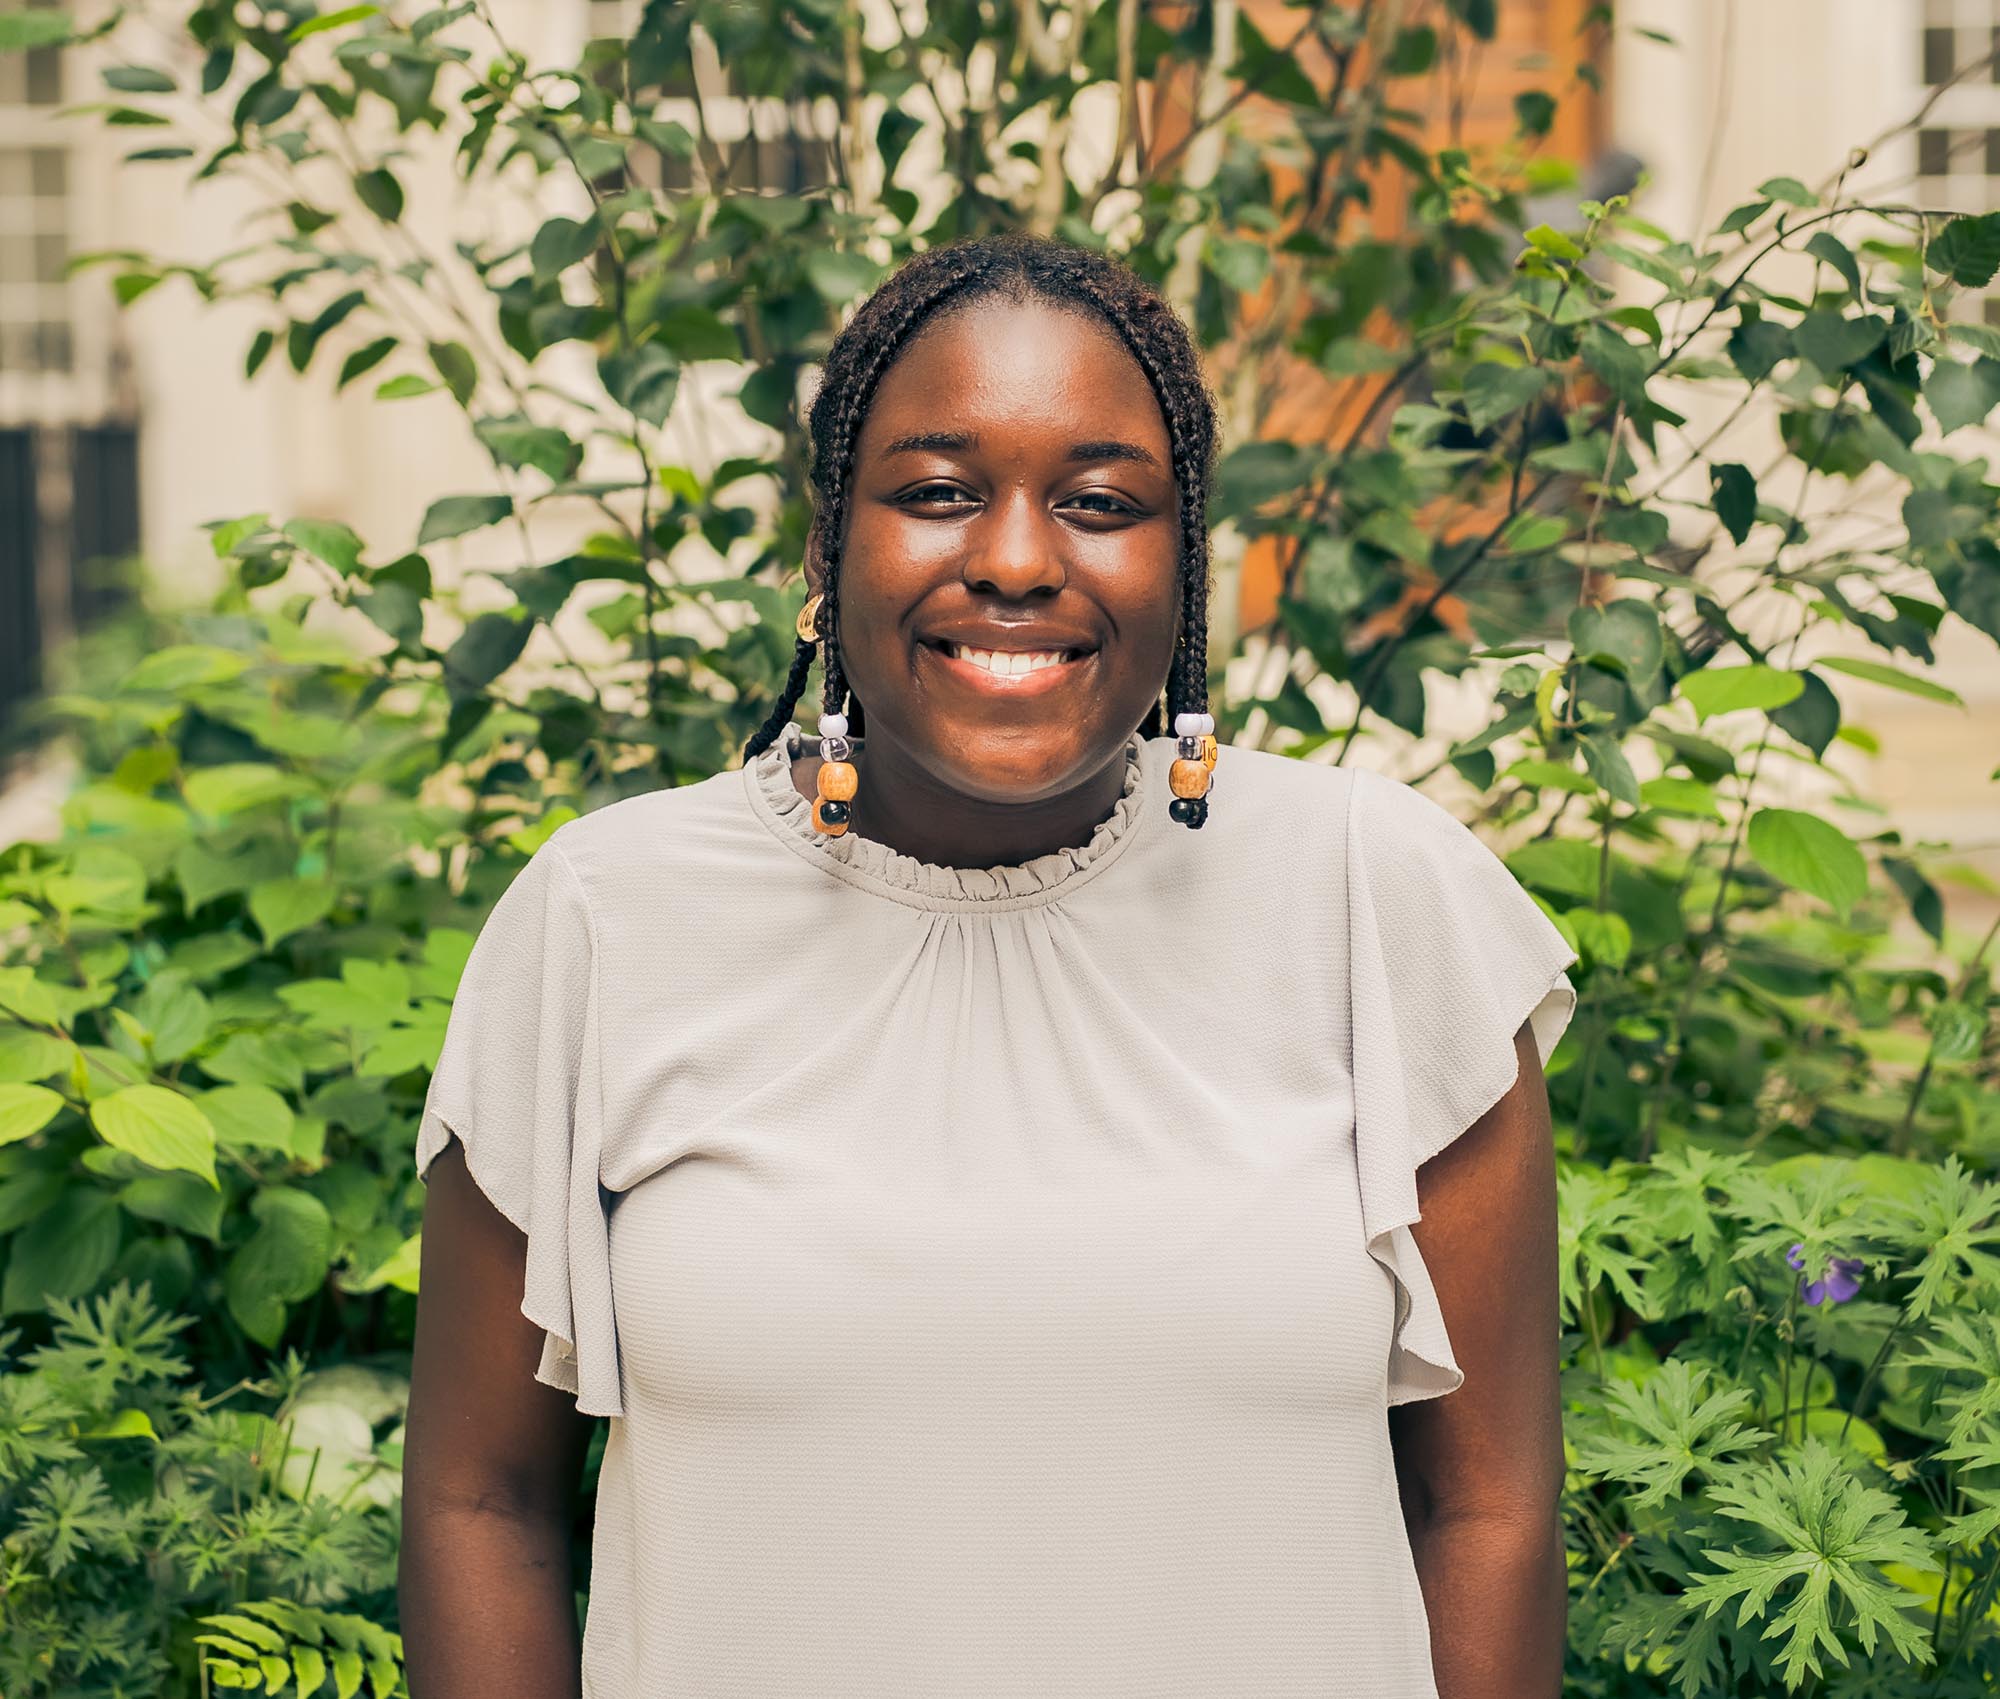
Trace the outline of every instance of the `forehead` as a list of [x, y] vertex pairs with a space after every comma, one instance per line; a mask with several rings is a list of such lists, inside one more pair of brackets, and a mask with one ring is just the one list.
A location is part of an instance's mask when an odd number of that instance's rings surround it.
[[1164, 466], [1171, 454], [1166, 422], [1145, 373], [1117, 333], [1093, 313], [1032, 297], [1024, 301], [988, 296], [943, 313], [920, 329], [879, 382], [856, 445], [858, 455], [911, 431], [964, 431], [987, 443], [1027, 446], [1039, 440], [1066, 442], [1086, 425], [1091, 435], [1116, 433], [1152, 449]]

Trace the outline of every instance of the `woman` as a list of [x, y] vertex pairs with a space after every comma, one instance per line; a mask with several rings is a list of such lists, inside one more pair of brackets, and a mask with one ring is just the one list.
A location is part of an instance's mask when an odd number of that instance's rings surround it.
[[[1142, 281], [1110, 261], [1047, 242], [1009, 238], [932, 250], [892, 276], [833, 343], [811, 414], [815, 516], [806, 556], [810, 615], [786, 692], [736, 770], [566, 822], [513, 879], [469, 960], [421, 1124], [418, 1161], [429, 1182], [406, 1468], [403, 1621], [415, 1698], [774, 1699], [1335, 1695], [1380, 1699], [1549, 1699], [1558, 1692], [1564, 1617], [1552, 1156], [1541, 1066], [1573, 1008], [1565, 940], [1476, 837], [1416, 790], [1372, 774], [1212, 746], [1205, 715], [1206, 502], [1214, 419], [1186, 330]], [[611, 1417], [598, 1488], [587, 1626], [579, 1652], [567, 1543], [592, 1418]], [[827, 681], [817, 744], [789, 723], [816, 653]]]

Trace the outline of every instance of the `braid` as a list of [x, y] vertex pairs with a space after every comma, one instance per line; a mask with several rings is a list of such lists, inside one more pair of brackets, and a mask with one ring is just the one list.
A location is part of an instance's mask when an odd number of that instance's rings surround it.
[[[864, 735], [863, 706], [848, 686], [841, 652], [839, 610], [841, 547], [856, 442], [879, 381], [924, 325], [944, 309], [987, 296], [1044, 300], [1079, 310], [1107, 324], [1139, 363], [1167, 422], [1179, 502], [1180, 632], [1166, 682], [1165, 707], [1156, 699], [1139, 730], [1146, 737], [1162, 735], [1176, 713], [1205, 711], [1207, 700], [1207, 610], [1211, 576], [1206, 507], [1216, 447], [1215, 405], [1189, 332], [1165, 301], [1133, 271], [1101, 254], [1046, 238], [1012, 233], [945, 244], [909, 259], [863, 303], [829, 346], [809, 415], [815, 544], [822, 570], [818, 636], [823, 649], [825, 711], [849, 716], [850, 735]], [[803, 692], [815, 645], [802, 639], [781, 697], [744, 751], [748, 760], [774, 743]]]
[[784, 688], [768, 716], [745, 746], [745, 760], [760, 754], [775, 742], [792, 715], [803, 692], [817, 649], [815, 641], [801, 638], [796, 641], [795, 652]]

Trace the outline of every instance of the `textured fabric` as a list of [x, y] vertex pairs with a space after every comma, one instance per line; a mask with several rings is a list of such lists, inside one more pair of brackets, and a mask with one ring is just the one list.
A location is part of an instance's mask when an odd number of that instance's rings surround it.
[[862, 837], [814, 834], [784, 747], [699, 785], [633, 797], [561, 826], [513, 879], [469, 958], [418, 1135], [420, 1171], [456, 1133], [478, 1184], [529, 1239], [523, 1310], [548, 1336], [539, 1375], [611, 1422], [600, 1480], [583, 1674], [590, 1699], [1435, 1698], [1427, 1623], [1397, 1496], [1386, 1409], [1463, 1381], [1415, 1239], [1416, 1169], [1502, 1096], [1517, 1074], [1511, 1035], [1528, 1019], [1545, 1060], [1574, 1008], [1565, 938], [1478, 838], [1429, 798], [1382, 776], [1226, 748], [1207, 826], [1191, 833], [1167, 818], [1169, 739], [1132, 741], [1122, 799], [1085, 846], [986, 871], [927, 866]]

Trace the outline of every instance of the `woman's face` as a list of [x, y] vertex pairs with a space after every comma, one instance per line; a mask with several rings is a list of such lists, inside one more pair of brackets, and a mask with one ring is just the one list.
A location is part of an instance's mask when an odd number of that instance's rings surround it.
[[869, 752], [908, 761], [940, 787], [986, 803], [1041, 802], [1083, 784], [1113, 761], [1164, 685], [1178, 623], [1178, 504], [1165, 419], [1141, 368], [1113, 331], [1091, 316], [1042, 302], [983, 298], [928, 323], [880, 381], [858, 437], [838, 586], [840, 642], [849, 682], [866, 709]]

